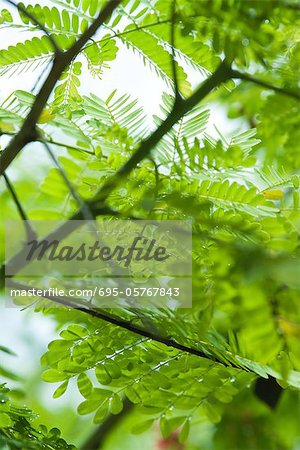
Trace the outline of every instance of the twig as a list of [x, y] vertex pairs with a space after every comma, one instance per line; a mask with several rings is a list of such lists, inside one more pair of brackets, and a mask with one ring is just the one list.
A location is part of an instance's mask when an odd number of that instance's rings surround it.
[[20, 202], [16, 192], [6, 173], [4, 173], [3, 176], [8, 189], [13, 199], [19, 214], [23, 222], [27, 237], [28, 240], [32, 239], [36, 234], [32, 228], [29, 221], [27, 216]]
[[53, 61], [52, 57], [49, 61], [47, 61], [46, 65], [40, 73], [34, 83], [34, 84], [31, 89], [30, 92], [34, 95], [40, 82], [43, 77], [44, 73], [46, 73], [50, 67], [53, 62]]
[[299, 100], [300, 98], [300, 92], [298, 92], [275, 86], [269, 83], [252, 76], [249, 74], [240, 72], [236, 70], [231, 69], [231, 78], [235, 79], [239, 79], [253, 83], [258, 85], [269, 90], [272, 90], [276, 92], [293, 98]]
[[175, 54], [175, 33], [176, 11], [176, 0], [172, 0], [171, 11], [171, 21], [170, 32], [171, 50], [172, 54], [171, 55], [171, 60], [173, 77], [175, 96], [175, 104], [176, 104], [182, 100], [179, 89], [177, 72]]
[[[64, 147], [63, 148], [72, 150], [85, 153], [91, 155], [95, 155], [95, 153], [91, 151], [86, 150], [86, 149], [74, 146], [70, 144], [65, 143], [56, 141], [51, 138], [49, 136], [46, 138], [44, 137], [40, 139], [37, 136], [36, 142], [46, 142], [50, 144], [60, 147]], [[0, 130], [0, 136], [4, 135], [11, 136], [15, 136], [16, 134], [17, 133], [6, 131], [4, 131]]]
[[[80, 209], [68, 220], [61, 223], [57, 228], [50, 232], [39, 240], [39, 243], [45, 240], [52, 241], [57, 239], [62, 240], [75, 230], [80, 226], [80, 221], [85, 219], [82, 210]], [[6, 272], [9, 271], [9, 267], [13, 267], [16, 274], [17, 273], [28, 264], [26, 261], [27, 250], [25, 245], [20, 251], [4, 264], [0, 268], [0, 287], [3, 287], [3, 283]], [[94, 219], [98, 216], [104, 216], [123, 217], [120, 212], [113, 209], [108, 206], [96, 207], [96, 206], [91, 209]], [[140, 217], [130, 216], [131, 217], [125, 216], [132, 220], [140, 220]]]
[[94, 216], [91, 211], [88, 205], [81, 197], [75, 189], [72, 184], [64, 170], [53, 153], [49, 144], [40, 137], [39, 139], [42, 144], [43, 144], [47, 151], [47, 152], [57, 168], [66, 185], [70, 192], [70, 193], [77, 203], [79, 208], [81, 209], [84, 219], [92, 221], [94, 218]]

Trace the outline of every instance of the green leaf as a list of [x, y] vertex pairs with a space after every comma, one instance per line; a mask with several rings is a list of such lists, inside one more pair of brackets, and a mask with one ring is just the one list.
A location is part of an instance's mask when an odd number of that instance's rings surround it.
[[83, 415], [89, 414], [97, 409], [99, 405], [99, 401], [98, 400], [88, 399], [90, 400], [86, 400], [79, 404], [78, 409], [77, 407], [78, 414]]
[[93, 387], [93, 386], [89, 378], [85, 373], [81, 373], [78, 377], [77, 380], [77, 384], [79, 391], [83, 397], [88, 398], [90, 397]]
[[121, 398], [118, 394], [113, 394], [109, 401], [109, 410], [111, 414], [116, 415], [120, 413], [123, 409], [123, 402]]
[[180, 431], [179, 438], [179, 442], [183, 443], [188, 439], [190, 431], [190, 421], [191, 420], [187, 419], [184, 424]]
[[60, 334], [60, 335], [63, 339], [70, 340], [76, 340], [79, 338], [83, 338], [87, 336], [88, 334], [88, 330], [84, 327], [80, 325], [74, 324], [70, 326], [65, 330], [63, 330]]
[[53, 395], [53, 398], [58, 398], [62, 396], [66, 391], [68, 386], [68, 380], [67, 380], [61, 384], [55, 391]]
[[67, 378], [66, 374], [57, 370], [53, 369], [49, 369], [45, 371], [44, 371], [42, 375], [42, 379], [47, 382], [56, 382], [63, 381]]
[[137, 391], [132, 387], [130, 386], [128, 386], [125, 391], [125, 393], [129, 401], [134, 404], [137, 404], [141, 402], [141, 398]]
[[99, 383], [104, 385], [108, 385], [111, 383], [112, 379], [112, 378], [104, 366], [97, 365], [97, 366], [95, 369], [95, 374]]

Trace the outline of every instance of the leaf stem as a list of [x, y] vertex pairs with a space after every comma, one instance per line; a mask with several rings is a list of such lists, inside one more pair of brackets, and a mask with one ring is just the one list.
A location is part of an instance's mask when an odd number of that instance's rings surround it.
[[274, 92], [282, 94], [293, 98], [299, 100], [300, 98], [300, 92], [297, 92], [293, 90], [285, 89], [287, 88], [278, 87], [274, 85], [259, 79], [249, 74], [240, 72], [241, 71], [231, 69], [231, 75], [232, 79], [238, 79], [250, 82], [260, 86], [269, 90], [273, 90]]

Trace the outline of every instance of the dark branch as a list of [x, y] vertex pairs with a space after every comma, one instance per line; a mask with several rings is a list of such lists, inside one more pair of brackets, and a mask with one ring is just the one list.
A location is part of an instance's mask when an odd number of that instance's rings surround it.
[[300, 92], [298, 92], [284, 88], [278, 87], [250, 75], [249, 74], [240, 72], [232, 69], [231, 72], [231, 77], [234, 79], [239, 79], [253, 83], [258, 85], [269, 90], [273, 90], [273, 91], [293, 98], [299, 100], [300, 98]]
[[179, 89], [177, 72], [175, 54], [175, 34], [176, 12], [176, 0], [172, 0], [171, 11], [171, 24], [170, 31], [171, 53], [172, 51], [171, 58], [172, 70], [174, 86], [175, 96], [175, 104], [181, 100], [181, 97]]
[[121, 0], [110, 0], [95, 20], [90, 26], [74, 44], [70, 49], [65, 52], [55, 56], [51, 70], [35, 99], [31, 109], [23, 123], [22, 127], [16, 136], [11, 141], [1, 154], [0, 161], [0, 175], [4, 174], [3, 173], [25, 145], [38, 139], [38, 135], [36, 131], [36, 124], [52, 91], [61, 75], [71, 62], [77, 55], [81, 49], [101, 26], [111, 15], [116, 8], [121, 2]]
[[35, 235], [35, 233], [31, 226], [27, 216], [20, 202], [17, 194], [15, 190], [6, 173], [4, 173], [3, 176], [8, 189], [12, 197], [17, 209], [20, 216], [23, 222], [27, 237], [28, 240], [32, 239]]
[[[70, 220], [64, 222], [55, 229], [42, 238], [41, 238], [39, 242], [45, 239], [51, 241], [58, 239], [58, 240], [62, 240], [68, 236], [72, 232], [77, 229], [80, 225], [80, 221], [86, 219], [81, 208], [75, 213], [74, 213]], [[0, 285], [1, 289], [4, 285], [5, 274], [9, 266], [13, 266], [17, 274], [25, 265], [26, 258], [25, 257], [27, 253], [26, 246], [24, 246], [21, 250], [8, 261], [0, 267]], [[107, 206], [100, 207], [94, 206], [91, 210], [94, 219], [99, 216], [117, 217], [125, 218], [120, 212], [111, 208]], [[134, 220], [140, 220], [140, 217], [130, 216], [125, 216], [127, 219]]]
[[[44, 298], [58, 304], [84, 313], [93, 317], [114, 325], [133, 333], [147, 338], [165, 345], [168, 347], [196, 356], [207, 359], [219, 364], [226, 365], [224, 361], [210, 354], [177, 342], [171, 338], [159, 335], [150, 330], [143, 329], [132, 324], [131, 322], [116, 316], [107, 314], [98, 310], [91, 308], [91, 304], [81, 299], [77, 299], [77, 303], [67, 297], [59, 297], [47, 295], [43, 295]], [[14, 281], [12, 278], [6, 280], [6, 286], [12, 288], [26, 291], [27, 290], [32, 289], [32, 286], [27, 286]], [[232, 367], [237, 369], [241, 369], [241, 367], [228, 361], [227, 366]]]
[[19, 200], [16, 192], [6, 173], [4, 173], [3, 176], [8, 189], [15, 203], [17, 209], [21, 218], [23, 221], [27, 221], [28, 219], [26, 214]]

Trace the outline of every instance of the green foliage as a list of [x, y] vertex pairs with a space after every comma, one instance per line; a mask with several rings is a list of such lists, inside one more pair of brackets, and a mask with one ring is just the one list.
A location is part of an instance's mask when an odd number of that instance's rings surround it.
[[[0, 383], [0, 443], [1, 449], [15, 450], [25, 448], [29, 450], [34, 449], [42, 449], [47, 448], [50, 450], [76, 450], [74, 446], [67, 444], [65, 440], [61, 438], [61, 433], [56, 427], [49, 430], [43, 425], [34, 426], [32, 422], [36, 422], [37, 416], [29, 408], [19, 406], [10, 399], [13, 397], [14, 392], [9, 389], [5, 383]], [[19, 378], [15, 375], [0, 367], [0, 373], [1, 377], [9, 378], [11, 380], [15, 380]], [[0, 351], [4, 352], [11, 355], [14, 354], [10, 350], [0, 345]]]
[[[267, 378], [269, 374], [282, 380], [280, 373], [269, 367], [231, 353], [230, 348], [219, 335], [210, 335], [210, 343], [198, 343], [197, 347], [226, 366], [225, 368], [213, 361], [169, 349], [161, 345], [155, 344], [148, 339], [133, 335], [109, 325], [98, 328], [96, 323], [91, 322], [88, 328], [76, 325], [72, 325], [61, 333], [61, 338], [50, 343], [48, 352], [42, 357], [42, 364], [50, 367], [43, 373], [43, 379], [48, 382], [62, 382], [53, 394], [55, 398], [64, 394], [70, 379], [76, 378], [78, 389], [85, 400], [78, 407], [79, 414], [88, 414], [95, 411], [94, 421], [97, 423], [103, 420], [109, 413], [114, 414], [121, 412], [125, 396], [132, 404], [140, 405], [141, 413], [150, 414], [153, 420], [159, 418], [164, 421], [172, 421], [179, 415], [183, 421], [193, 419], [195, 415], [201, 412], [214, 422], [220, 420], [217, 411], [222, 409], [222, 403], [229, 403], [238, 392], [249, 388], [255, 374]], [[181, 341], [188, 340], [189, 335], [195, 335], [197, 324], [190, 323], [191, 330], [185, 330], [182, 322], [180, 335]], [[172, 322], [167, 320], [166, 316], [157, 314], [155, 323], [159, 327], [159, 321], [163, 319], [165, 331], [172, 330]], [[289, 379], [285, 381], [295, 387], [300, 387], [300, 374], [291, 373]], [[178, 326], [181, 319], [177, 319]], [[212, 402], [213, 408], [209, 408]]]
[[[45, 27], [50, 30], [59, 34], [73, 34], [75, 37], [80, 31], [83, 32], [87, 26], [87, 19], [80, 20], [77, 14], [71, 13], [64, 9], [61, 11], [54, 7], [50, 8], [46, 6], [42, 7], [38, 4], [34, 6], [21, 4], [26, 12], [30, 13], [34, 17], [38, 17], [39, 22]], [[20, 11], [20, 17], [23, 23], [28, 24], [36, 25], [24, 12]]]
[[[63, 381], [58, 390], [62, 393], [68, 380], [72, 377], [76, 377], [79, 391], [85, 399], [79, 406], [78, 411], [81, 415], [95, 411], [94, 422], [102, 421], [108, 413], [117, 414], [121, 412], [124, 396], [133, 403], [142, 405], [141, 411], [151, 415], [152, 420], [180, 414], [183, 419], [190, 418], [191, 414], [199, 408], [206, 407], [205, 399], [210, 398], [216, 404], [226, 402], [254, 377], [250, 374], [246, 375], [240, 370], [224, 369], [209, 361], [176, 351], [170, 351], [145, 339], [141, 339], [107, 325], [99, 329], [95, 329], [93, 333], [81, 327], [73, 325], [61, 333], [62, 339], [54, 341], [49, 345], [49, 351], [42, 357], [42, 364], [48, 364], [51, 368], [44, 372], [43, 379], [49, 382]], [[97, 381], [95, 386], [91, 380], [91, 372], [92, 368]]]
[[24, 70], [35, 69], [48, 60], [51, 55], [52, 49], [51, 45], [47, 37], [43, 36], [42, 38], [35, 37], [31, 40], [28, 40], [23, 43], [18, 43], [15, 47], [11, 46], [6, 50], [1, 50], [0, 56], [1, 60], [0, 73], [3, 75], [8, 73], [11, 74], [19, 73]]
[[38, 426], [35, 430], [30, 422], [36, 417], [31, 411], [26, 408], [20, 408], [11, 403], [8, 396], [9, 394], [9, 389], [2, 384], [0, 388], [1, 407], [0, 408], [0, 444], [2, 449], [12, 449], [12, 450], [24, 448], [29, 450], [34, 449], [40, 449], [47, 448], [53, 450], [59, 449], [64, 450], [75, 450], [74, 445], [68, 445], [60, 436], [60, 432], [56, 427], [49, 430], [43, 425]]

